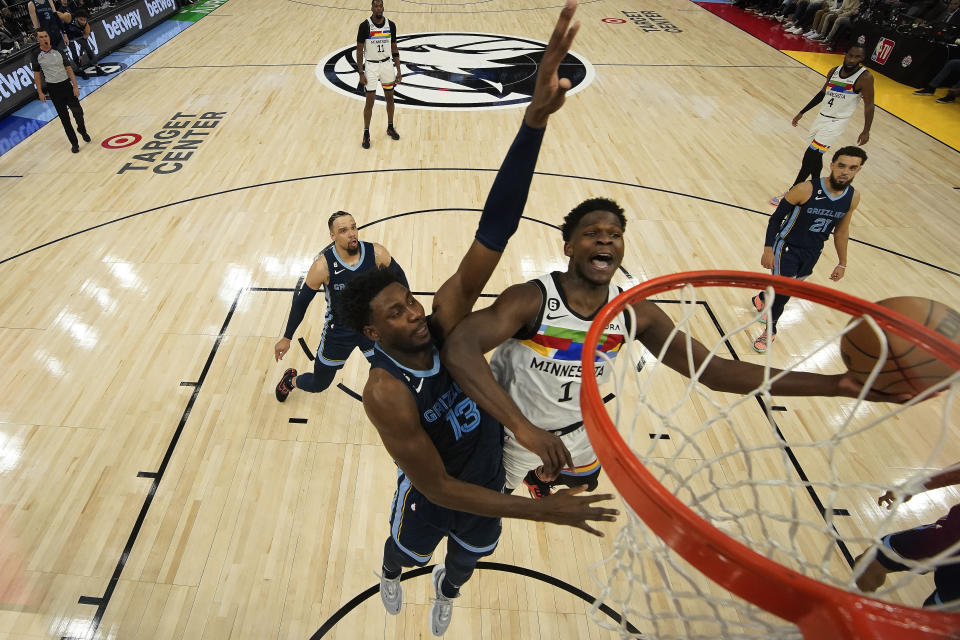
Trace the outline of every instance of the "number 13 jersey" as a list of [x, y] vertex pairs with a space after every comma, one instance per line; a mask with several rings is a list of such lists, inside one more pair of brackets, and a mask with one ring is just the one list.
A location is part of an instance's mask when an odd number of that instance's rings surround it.
[[[594, 316], [584, 317], [569, 309], [558, 280], [558, 271], [530, 281], [540, 289], [542, 300], [538, 316], [533, 329], [523, 329], [497, 349], [491, 359], [491, 365], [495, 378], [506, 390], [528, 420], [540, 428], [551, 431], [560, 429], [582, 421], [579, 395], [581, 383], [581, 358], [584, 341]], [[607, 327], [599, 342], [599, 349], [612, 359], [616, 357], [628, 333], [622, 312]], [[594, 359], [597, 381], [601, 384], [610, 377], [610, 366], [598, 354]], [[607, 302], [619, 294], [621, 289], [610, 283]]]

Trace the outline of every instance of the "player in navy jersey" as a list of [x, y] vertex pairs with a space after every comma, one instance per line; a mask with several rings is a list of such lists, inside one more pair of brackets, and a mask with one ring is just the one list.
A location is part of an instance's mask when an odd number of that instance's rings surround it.
[[[834, 155], [830, 174], [826, 179], [818, 177], [796, 185], [787, 193], [768, 222], [761, 264], [775, 275], [804, 279], [810, 275], [821, 254], [824, 243], [832, 232], [839, 262], [830, 275], [831, 280], [838, 281], [844, 276], [847, 265], [847, 247], [852, 216], [861, 196], [850, 184], [867, 159], [866, 153], [858, 147], [849, 146], [839, 149]], [[757, 352], [764, 353], [777, 334], [777, 323], [790, 296], [777, 293], [771, 310], [769, 326], [755, 339], [753, 346]], [[762, 311], [765, 305], [765, 294], [761, 291], [750, 300], [757, 311]]]
[[[431, 633], [442, 636], [450, 622], [452, 601], [472, 574], [479, 559], [493, 551], [499, 539], [502, 517], [515, 517], [576, 526], [599, 535], [587, 521], [612, 521], [617, 511], [592, 505], [611, 496], [577, 497], [581, 489], [567, 490], [541, 502], [503, 494], [502, 426], [476, 407], [439, 362], [438, 346], [475, 303], [519, 224], [547, 120], [562, 104], [571, 82], [556, 75], [561, 61], [569, 50], [579, 24], [570, 25], [577, 4], [570, 0], [564, 8], [541, 61], [534, 94], [520, 130], [502, 164], [484, 206], [476, 236], [457, 269], [436, 292], [430, 317], [404, 285], [382, 270], [361, 276], [350, 283], [344, 296], [344, 311], [350, 326], [376, 342], [370, 375], [363, 391], [363, 407], [400, 471], [393, 503], [390, 534], [385, 543], [380, 590], [387, 612], [397, 615], [402, 607], [401, 568], [428, 563], [439, 540], [447, 538], [447, 558], [432, 571], [435, 599], [431, 611]], [[520, 442], [534, 450], [553, 469], [570, 462], [568, 454], [557, 436], [535, 429], [515, 433]]]
[[[856, 584], [863, 592], [873, 592], [883, 585], [889, 572], [919, 571], [905, 562], [913, 561], [921, 563], [949, 549], [960, 541], [960, 505], [954, 505], [947, 514], [933, 523], [889, 534], [880, 539], [883, 547], [864, 567], [866, 552], [857, 557], [855, 566]], [[954, 603], [953, 611], [960, 596], [960, 561], [953, 563], [944, 560], [937, 562], [933, 574], [935, 590], [923, 603], [924, 607]], [[954, 465], [928, 479], [922, 486], [922, 492], [960, 484], [960, 465]], [[878, 499], [878, 504], [892, 508], [896, 498], [893, 492], [888, 491]], [[910, 500], [914, 496], [905, 495], [902, 502]], [[951, 554], [952, 558], [960, 555], [960, 550]]]
[[329, 387], [337, 371], [342, 368], [354, 348], [359, 348], [368, 359], [372, 354], [373, 342], [348, 328], [341, 317], [340, 298], [348, 282], [359, 274], [383, 267], [390, 269], [405, 284], [406, 278], [401, 268], [382, 245], [359, 241], [357, 226], [353, 216], [344, 211], [337, 211], [327, 220], [333, 244], [322, 252], [312, 265], [301, 288], [294, 293], [293, 302], [284, 335], [275, 345], [275, 360], [280, 361], [289, 349], [292, 338], [302, 320], [311, 301], [321, 286], [325, 287], [326, 311], [324, 327], [314, 363], [314, 372], [298, 375], [295, 368], [286, 369], [274, 392], [278, 400], [283, 403], [294, 388], [317, 394]]

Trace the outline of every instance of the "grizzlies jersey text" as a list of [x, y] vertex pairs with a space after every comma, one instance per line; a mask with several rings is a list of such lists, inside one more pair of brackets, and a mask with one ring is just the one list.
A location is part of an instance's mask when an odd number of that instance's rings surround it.
[[[498, 347], [491, 359], [491, 367], [495, 377], [534, 425], [547, 430], [557, 430], [582, 421], [579, 397], [581, 382], [581, 357], [584, 339], [593, 319], [580, 316], [568, 308], [555, 274], [545, 275], [531, 282], [539, 287], [543, 298], [537, 321], [537, 329], [525, 335], [521, 333]], [[627, 334], [627, 328], [622, 314], [616, 317], [606, 329], [599, 342], [599, 349], [612, 359], [616, 357]], [[595, 358], [596, 378], [601, 384], [609, 378], [610, 368], [598, 354]], [[611, 283], [607, 300], [616, 296], [621, 290]]]
[[336, 327], [347, 327], [338, 313], [340, 306], [339, 299], [347, 284], [356, 276], [367, 271], [377, 268], [374, 248], [372, 243], [359, 241], [360, 259], [354, 266], [345, 265], [337, 252], [336, 244], [322, 253], [327, 263], [329, 276], [325, 292], [327, 310], [325, 320], [326, 324]]
[[817, 178], [811, 181], [813, 185], [812, 194], [807, 202], [795, 206], [777, 233], [773, 249], [777, 255], [784, 244], [820, 250], [834, 228], [849, 211], [853, 198], [854, 188], [848, 185], [840, 195], [832, 196], [827, 192], [823, 178]]
[[440, 364], [439, 354], [434, 347], [432, 369], [424, 371], [413, 370], [402, 366], [376, 345], [371, 360], [371, 368], [381, 368], [406, 384], [416, 401], [421, 424], [441, 456], [448, 474], [462, 481], [485, 486], [497, 485], [502, 486], [504, 474], [502, 459], [502, 425], [478, 407], [455, 382], [446, 368]]
[[853, 88], [857, 80], [867, 69], [862, 67], [847, 78], [841, 78], [840, 73], [842, 66], [838, 66], [828, 81], [819, 113], [825, 116], [840, 119], [851, 118], [862, 96]]

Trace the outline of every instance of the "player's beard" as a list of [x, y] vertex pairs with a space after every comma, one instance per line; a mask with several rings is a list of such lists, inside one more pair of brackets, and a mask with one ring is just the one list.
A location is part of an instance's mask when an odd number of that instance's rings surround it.
[[351, 247], [348, 245], [347, 249], [346, 247], [346, 252], [351, 256], [357, 255], [360, 251], [360, 246], [359, 241], [355, 247]]
[[841, 183], [837, 182], [832, 174], [827, 177], [831, 187], [835, 191], [839, 191], [845, 188], [851, 184], [852, 178], [845, 183]]

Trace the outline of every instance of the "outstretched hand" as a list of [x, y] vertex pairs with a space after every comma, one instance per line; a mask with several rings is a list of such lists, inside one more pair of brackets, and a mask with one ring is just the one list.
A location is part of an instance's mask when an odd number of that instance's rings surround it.
[[587, 524], [588, 521], [598, 521], [613, 522], [619, 514], [619, 510], [602, 507], [590, 506], [595, 502], [611, 500], [615, 497], [610, 494], [605, 494], [582, 496], [576, 496], [586, 490], [586, 485], [574, 488], [561, 490], [538, 502], [546, 510], [546, 515], [543, 519], [548, 522], [576, 527], [602, 538], [604, 534]]
[[573, 86], [568, 78], [559, 78], [558, 73], [560, 64], [569, 51], [580, 25], [579, 21], [570, 26], [577, 6], [576, 0], [567, 0], [554, 29], [541, 61], [531, 102], [527, 108], [524, 119], [527, 125], [534, 128], [542, 128], [546, 125], [549, 115], [557, 111], [563, 105], [566, 92]]
[[[857, 397], [862, 389], [864, 384], [855, 377], [852, 372], [848, 371], [839, 378], [837, 387], [839, 392], [838, 395], [845, 397]], [[897, 404], [904, 404], [913, 398], [917, 394], [890, 394], [877, 391], [871, 389], [865, 396], [866, 400], [874, 402], [887, 402]]]

